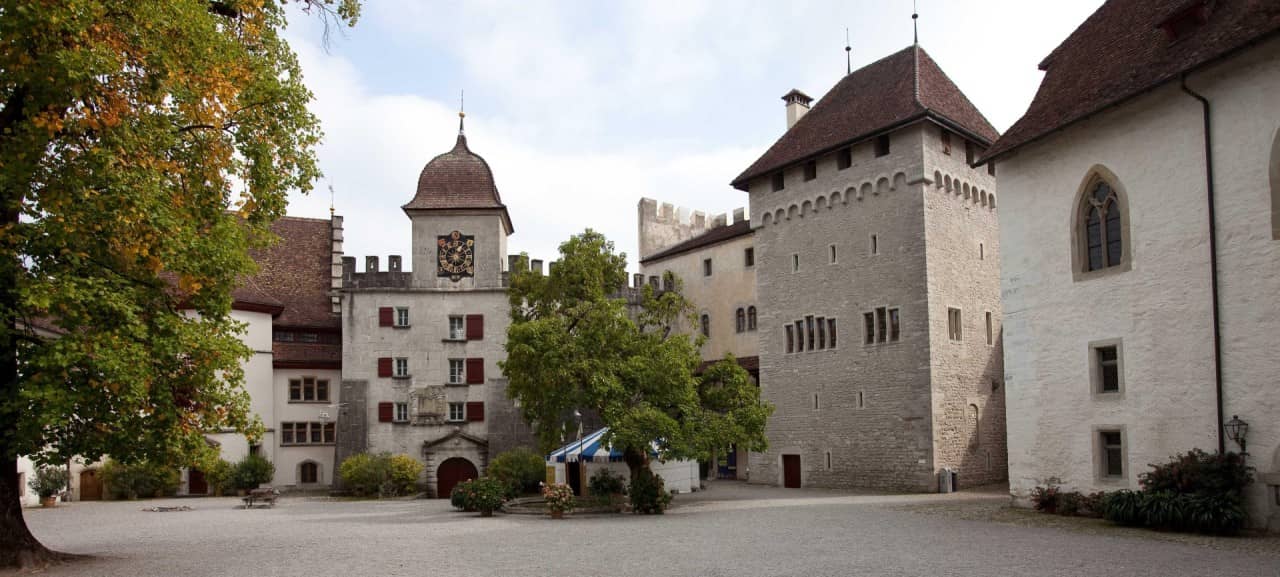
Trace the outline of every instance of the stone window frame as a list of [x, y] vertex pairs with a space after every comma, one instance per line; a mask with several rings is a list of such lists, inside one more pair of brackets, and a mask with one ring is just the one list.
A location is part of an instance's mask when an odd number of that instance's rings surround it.
[[393, 326], [395, 328], [406, 328], [410, 327], [409, 316], [409, 307], [394, 307]]
[[[1095, 400], [1119, 400], [1125, 398], [1125, 363], [1122, 338], [1112, 338], [1092, 341], [1088, 343], [1088, 354], [1087, 363], [1089, 378], [1090, 395]], [[1098, 355], [1098, 349], [1112, 347], [1116, 348], [1117, 368], [1117, 381], [1118, 387], [1116, 391], [1102, 391], [1103, 382], [1102, 369]]]
[[452, 385], [458, 385], [465, 384], [466, 378], [466, 372], [465, 367], [466, 363], [465, 359], [459, 358], [450, 358], [447, 360], [448, 368], [447, 379], [446, 383]]
[[411, 374], [409, 370], [409, 361], [408, 357], [393, 357], [393, 363], [392, 378], [403, 379], [410, 378]]
[[[336, 423], [332, 422], [310, 421], [286, 421], [281, 423], [280, 430], [280, 446], [305, 446], [334, 445], [336, 441]], [[312, 433], [318, 431], [320, 435], [320, 441], [312, 441]], [[291, 440], [285, 441], [286, 432]]]
[[455, 341], [462, 341], [466, 340], [465, 319], [465, 315], [450, 315], [448, 318], [448, 340]]
[[[1128, 486], [1130, 473], [1129, 458], [1129, 444], [1126, 426], [1118, 424], [1102, 424], [1091, 426], [1091, 442], [1094, 465], [1094, 480], [1099, 484], [1116, 487]], [[1120, 445], [1121, 475], [1106, 475], [1106, 448], [1103, 437], [1103, 433], [1120, 433]]]
[[409, 402], [393, 402], [393, 412], [392, 423], [405, 423], [409, 422]]
[[[447, 422], [465, 422], [466, 418], [466, 402], [447, 402]], [[455, 414], [455, 408], [456, 410], [456, 417]]]
[[[1121, 181], [1111, 170], [1100, 164], [1090, 168], [1081, 182], [1073, 199], [1070, 220], [1071, 264], [1074, 283], [1123, 273], [1131, 270], [1133, 259], [1133, 242], [1131, 225], [1131, 207], [1128, 193]], [[1099, 181], [1105, 182], [1115, 194], [1117, 204], [1121, 213], [1120, 225], [1121, 245], [1121, 260], [1119, 264], [1095, 270], [1087, 270], [1087, 238], [1085, 232], [1085, 200]]]

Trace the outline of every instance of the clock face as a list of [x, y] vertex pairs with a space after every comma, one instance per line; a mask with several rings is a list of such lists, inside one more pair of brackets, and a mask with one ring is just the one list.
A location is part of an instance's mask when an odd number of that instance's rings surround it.
[[474, 235], [463, 235], [456, 230], [447, 235], [438, 237], [438, 264], [437, 273], [439, 277], [449, 277], [452, 281], [457, 282], [463, 277], [474, 277]]

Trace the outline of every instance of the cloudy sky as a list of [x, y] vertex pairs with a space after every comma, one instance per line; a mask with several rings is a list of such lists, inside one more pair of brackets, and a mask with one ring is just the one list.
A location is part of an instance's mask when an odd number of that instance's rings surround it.
[[[295, 11], [287, 37], [300, 58], [326, 138], [318, 154], [327, 179], [311, 196], [293, 195], [289, 212], [295, 216], [328, 217], [328, 184], [334, 186], [337, 211], [346, 218], [346, 253], [352, 256], [410, 254], [410, 223], [399, 207], [413, 197], [419, 172], [432, 157], [451, 148], [456, 136], [459, 93], [465, 89], [468, 144], [489, 162], [516, 229], [508, 248], [551, 261], [560, 242], [588, 227], [604, 232], [635, 265], [637, 201], [643, 196], [716, 214], [748, 205], [748, 197], [727, 184], [780, 136], [786, 125], [781, 95], [795, 87], [819, 99], [845, 73], [845, 28], [849, 31], [855, 69], [911, 44], [911, 0], [779, 1], [489, 1], [367, 0], [359, 25], [325, 41], [320, 20]], [[1100, 0], [920, 0], [920, 43], [1000, 131], [1012, 124], [1028, 106], [1041, 77], [1036, 64], [1100, 4]]]

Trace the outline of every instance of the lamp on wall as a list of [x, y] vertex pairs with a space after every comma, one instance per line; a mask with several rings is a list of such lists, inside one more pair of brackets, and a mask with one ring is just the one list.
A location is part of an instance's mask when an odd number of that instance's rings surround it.
[[1232, 419], [1224, 424], [1224, 429], [1229, 439], [1235, 442], [1240, 448], [1242, 454], [1246, 454], [1246, 441], [1249, 424], [1245, 421], [1239, 419], [1238, 415], [1233, 415]]

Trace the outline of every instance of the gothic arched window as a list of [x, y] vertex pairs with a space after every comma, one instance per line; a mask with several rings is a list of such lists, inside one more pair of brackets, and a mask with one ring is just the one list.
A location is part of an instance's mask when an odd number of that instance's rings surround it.
[[1080, 238], [1085, 274], [1089, 271], [1106, 269], [1113, 266], [1119, 266], [1124, 260], [1124, 209], [1119, 196], [1107, 181], [1098, 178], [1086, 189], [1080, 205]]
[[746, 314], [743, 308], [738, 308], [736, 311], [736, 332], [741, 333], [746, 330]]
[[705, 314], [702, 314], [700, 319], [701, 323], [701, 332], [704, 337], [710, 337], [710, 322], [709, 315]]
[[757, 314], [756, 307], [750, 305], [747, 310], [747, 331], [753, 331], [757, 330]]

